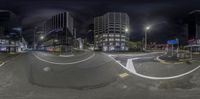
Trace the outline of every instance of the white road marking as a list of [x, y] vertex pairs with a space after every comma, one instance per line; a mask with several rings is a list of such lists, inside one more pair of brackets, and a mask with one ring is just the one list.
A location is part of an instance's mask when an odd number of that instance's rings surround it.
[[165, 53], [163, 52], [151, 52], [153, 53], [148, 53], [136, 54], [109, 54], [109, 56], [134, 56], [134, 57], [138, 56], [142, 56], [154, 54]]
[[[171, 64], [167, 62], [166, 61], [159, 58], [160, 56], [158, 56], [156, 58], [157, 61], [161, 62], [161, 63], [163, 63], [163, 64]], [[161, 55], [162, 56], [162, 55]]]
[[10, 61], [8, 60], [4, 62], [1, 63], [3, 64], [0, 64], [0, 68], [1, 67]]
[[[173, 76], [165, 77], [154, 77], [141, 74], [137, 73], [137, 70], [136, 72], [135, 67], [134, 70], [130, 70], [133, 69], [131, 66], [130, 68], [131, 64], [129, 63], [126, 64], [129, 64], [130, 66], [124, 66], [124, 65], [120, 63], [112, 57], [108, 55], [111, 59], [112, 59], [122, 67], [131, 73], [136, 75], [137, 76], [147, 79], [156, 80], [166, 80], [178, 78], [185, 76], [199, 69], [200, 67], [200, 66], [197, 67], [185, 73]], [[133, 61], [132, 60], [131, 58], [129, 61], [130, 63], [130, 60]], [[132, 64], [133, 68], [134, 67], [133, 63]]]
[[60, 63], [49, 61], [46, 60], [41, 58], [38, 56], [34, 54], [33, 55], [38, 59], [44, 62], [50, 63], [50, 64], [63, 65], [75, 64], [83, 62], [88, 60], [94, 57], [95, 55], [95, 53], [92, 54], [92, 55], [85, 59], [78, 61], [66, 63]]
[[5, 63], [6, 62], [2, 62], [0, 65], [1, 68]]
[[133, 63], [132, 60], [135, 60], [139, 58], [132, 58], [134, 59], [128, 59], [127, 61], [126, 68], [129, 68], [130, 71], [135, 73], [136, 71], [134, 65], [133, 67]]
[[129, 76], [128, 75], [130, 74], [126, 73], [123, 73], [118, 75], [122, 78]]
[[75, 55], [72, 54], [70, 55], [58, 55], [61, 57], [73, 57]]

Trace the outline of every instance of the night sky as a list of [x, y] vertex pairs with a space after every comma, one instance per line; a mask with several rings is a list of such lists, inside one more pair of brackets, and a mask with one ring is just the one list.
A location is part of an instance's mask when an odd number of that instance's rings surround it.
[[31, 38], [33, 32], [32, 29], [35, 25], [45, 20], [52, 15], [61, 11], [66, 10], [71, 12], [75, 18], [78, 24], [78, 30], [79, 34], [85, 34], [87, 31], [87, 26], [92, 23], [93, 17], [101, 15], [107, 12], [126, 12], [130, 16], [131, 30], [131, 37], [130, 39], [134, 41], [141, 40], [144, 34], [144, 27], [147, 25], [154, 25], [149, 33], [149, 36], [152, 41], [163, 42], [168, 39], [172, 39], [178, 37], [183, 38], [186, 36], [183, 32], [182, 26], [184, 22], [183, 20], [187, 15], [187, 13], [193, 10], [200, 9], [200, 0], [130, 0], [132, 1], [123, 0], [119, 1], [115, 0], [76, 0], [0, 0], [0, 9], [10, 10], [14, 12], [22, 21], [22, 25], [24, 29], [24, 35], [27, 39]]

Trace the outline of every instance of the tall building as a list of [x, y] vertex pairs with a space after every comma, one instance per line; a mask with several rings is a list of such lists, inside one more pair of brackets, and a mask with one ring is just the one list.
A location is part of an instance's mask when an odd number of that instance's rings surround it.
[[200, 10], [195, 10], [193, 11], [188, 14], [187, 21], [187, 26], [186, 24], [188, 35], [188, 40], [195, 39], [200, 39]]
[[186, 25], [185, 23], [184, 28], [185, 32], [189, 35], [187, 35], [188, 39], [188, 41], [187, 41], [189, 45], [186, 47], [192, 47], [193, 52], [200, 52], [200, 10], [195, 10], [191, 12], [190, 12], [187, 17], [186, 20]]
[[51, 51], [57, 51], [65, 53], [66, 52], [71, 51], [71, 50], [73, 46], [73, 41], [76, 35], [76, 33], [74, 27], [74, 20], [72, 16], [71, 16], [69, 12], [61, 12], [63, 13], [59, 13], [51, 17], [51, 18], [44, 22], [43, 26], [43, 30], [44, 34], [40, 34], [42, 35], [40, 36], [42, 40], [40, 40], [40, 46], [44, 49]]
[[19, 21], [18, 23], [16, 15], [12, 12], [8, 10], [0, 10], [0, 51], [6, 51], [8, 52], [13, 51], [17, 51], [17, 46], [18, 48], [17, 41], [19, 41], [21, 34], [21, 30], [16, 29], [19, 28]]
[[12, 29], [12, 28], [16, 26], [16, 22], [15, 24], [16, 19], [16, 15], [12, 12], [8, 10], [0, 10], [0, 38], [5, 38], [6, 35], [9, 35], [9, 33]]
[[127, 42], [129, 39], [129, 17], [126, 13], [114, 12], [110, 12], [103, 15], [104, 16], [99, 16], [94, 18], [94, 43], [95, 49], [101, 50], [104, 51], [124, 51], [128, 50], [128, 47]]
[[90, 24], [88, 27], [88, 30], [86, 35], [86, 39], [89, 44], [94, 44], [94, 24]]

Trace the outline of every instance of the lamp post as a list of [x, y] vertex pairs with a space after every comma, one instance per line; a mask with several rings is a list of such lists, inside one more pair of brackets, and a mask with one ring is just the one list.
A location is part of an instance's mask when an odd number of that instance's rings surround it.
[[[129, 40], [129, 35], [130, 37], [129, 33], [130, 31], [128, 27], [126, 27], [125, 30], [125, 34], [127, 38], [125, 38]], [[127, 42], [125, 45], [121, 46], [121, 49], [124, 50], [128, 50]]]
[[36, 37], [37, 27], [34, 27], [34, 39], [33, 44], [34, 42], [33, 47], [35, 51], [36, 49]]
[[40, 40], [43, 40], [44, 38], [43, 34], [41, 37], [40, 35]]
[[145, 44], [144, 48], [146, 51], [147, 47], [147, 34], [148, 30], [152, 27], [148, 26], [145, 28]]

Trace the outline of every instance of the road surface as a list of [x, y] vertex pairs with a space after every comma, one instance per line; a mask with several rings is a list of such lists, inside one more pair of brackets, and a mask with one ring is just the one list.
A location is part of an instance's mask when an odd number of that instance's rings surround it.
[[[114, 60], [105, 54], [101, 53], [93, 52], [89, 52], [79, 56], [79, 58], [75, 57], [71, 57], [65, 58], [50, 56], [48, 54], [35, 52], [29, 52], [17, 56], [4, 65], [0, 69], [0, 99], [200, 99], [200, 91], [199, 87], [200, 81], [200, 70], [197, 70], [183, 77], [167, 80], [153, 80], [140, 77], [131, 73], [125, 69], [119, 64]], [[150, 54], [148, 55], [142, 55], [139, 57], [155, 57], [161, 54]], [[138, 72], [145, 72], [149, 69], [142, 71], [140, 67], [136, 67]], [[151, 72], [145, 73], [143, 74], [147, 75], [152, 73]], [[153, 74], [153, 76], [158, 75], [158, 73]], [[142, 63], [139, 59], [136, 61]], [[169, 74], [163, 75], [165, 76]], [[61, 63], [63, 64], [56, 64]]]

